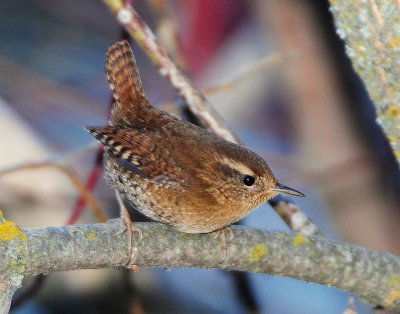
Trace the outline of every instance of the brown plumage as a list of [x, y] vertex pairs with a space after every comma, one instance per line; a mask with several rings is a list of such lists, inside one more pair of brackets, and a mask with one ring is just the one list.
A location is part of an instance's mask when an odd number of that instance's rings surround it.
[[169, 114], [150, 106], [145, 96], [131, 49], [125, 40], [114, 44], [108, 49], [106, 59], [106, 75], [115, 100], [110, 126], [87, 128], [91, 134], [105, 146], [108, 155], [106, 159], [107, 180], [114, 187], [134, 206], [141, 212], [152, 219], [169, 224], [184, 232], [193, 233], [204, 233], [220, 229], [240, 219], [257, 206], [281, 192], [297, 195], [301, 193], [279, 184], [264, 160], [250, 150], [219, 138], [212, 133], [193, 124], [180, 120]]

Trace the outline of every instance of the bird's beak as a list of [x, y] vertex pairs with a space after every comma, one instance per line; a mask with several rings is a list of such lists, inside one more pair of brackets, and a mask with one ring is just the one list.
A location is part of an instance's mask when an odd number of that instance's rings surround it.
[[291, 188], [279, 183], [277, 183], [275, 188], [268, 189], [271, 191], [286, 194], [303, 197], [305, 197], [306, 196], [302, 193], [292, 188]]

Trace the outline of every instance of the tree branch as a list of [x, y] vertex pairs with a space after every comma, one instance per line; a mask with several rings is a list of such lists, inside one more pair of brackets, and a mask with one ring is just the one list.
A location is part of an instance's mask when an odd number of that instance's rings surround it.
[[355, 69], [363, 81], [374, 104], [378, 116], [377, 121], [383, 129], [390, 143], [399, 164], [400, 164], [400, 130], [398, 126], [400, 122], [400, 95], [399, 91], [400, 65], [398, 61], [400, 46], [400, 37], [399, 32], [400, 24], [399, 15], [400, 1], [374, 1], [364, 2], [336, 0], [330, 0], [332, 13], [333, 13], [338, 34], [346, 42], [346, 51]]
[[22, 275], [13, 275], [9, 277], [1, 276], [0, 277], [0, 314], [7, 314], [11, 303], [12, 297], [14, 293], [21, 285], [23, 277]]
[[8, 313], [12, 297], [14, 293], [21, 285], [24, 274], [26, 270], [25, 266], [28, 255], [28, 250], [26, 246], [27, 239], [25, 233], [18, 228], [15, 223], [5, 220], [0, 210], [0, 289], [0, 314]]
[[[132, 241], [135, 254], [131, 257], [127, 255], [127, 233], [123, 231], [120, 220], [112, 220], [105, 224], [81, 225], [18, 230], [17, 235], [13, 240], [5, 240], [0, 237], [0, 275], [33, 275], [55, 271], [125, 266], [134, 264], [143, 267], [195, 267], [245, 271], [292, 277], [349, 291], [371, 305], [383, 305], [390, 309], [400, 309], [400, 258], [388, 253], [382, 253], [320, 237], [309, 237], [299, 234], [294, 235], [273, 231], [264, 231], [237, 226], [232, 227], [233, 239], [226, 239], [227, 248], [224, 252], [223, 238], [207, 234], [187, 234], [179, 232], [168, 226], [158, 223], [138, 223], [134, 225], [142, 231], [143, 237], [141, 241], [134, 237]], [[18, 256], [10, 257], [9, 248], [13, 248]]]

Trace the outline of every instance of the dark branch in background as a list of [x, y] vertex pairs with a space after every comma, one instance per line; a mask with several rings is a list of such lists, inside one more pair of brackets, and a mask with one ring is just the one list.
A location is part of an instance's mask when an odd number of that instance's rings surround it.
[[124, 268], [123, 268], [121, 272], [122, 278], [122, 282], [129, 304], [129, 313], [132, 314], [145, 314], [142, 303], [139, 297], [138, 292], [135, 286], [134, 281], [134, 272], [128, 269]]
[[257, 313], [261, 313], [261, 310], [255, 297], [249, 278], [248, 273], [243, 272], [235, 271], [232, 276], [236, 289], [239, 298], [245, 307], [247, 311], [247, 313], [251, 313], [255, 314]]

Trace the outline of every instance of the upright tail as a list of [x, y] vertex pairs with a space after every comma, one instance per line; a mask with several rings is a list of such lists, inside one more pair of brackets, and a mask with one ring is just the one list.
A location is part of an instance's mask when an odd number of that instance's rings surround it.
[[115, 101], [111, 115], [111, 124], [115, 125], [128, 124], [136, 124], [136, 122], [140, 117], [144, 118], [144, 113], [140, 112], [146, 111], [150, 105], [145, 95], [140, 77], [132, 51], [127, 41], [123, 40], [115, 43], [109, 47], [106, 53], [106, 61], [105, 70], [107, 79]]

